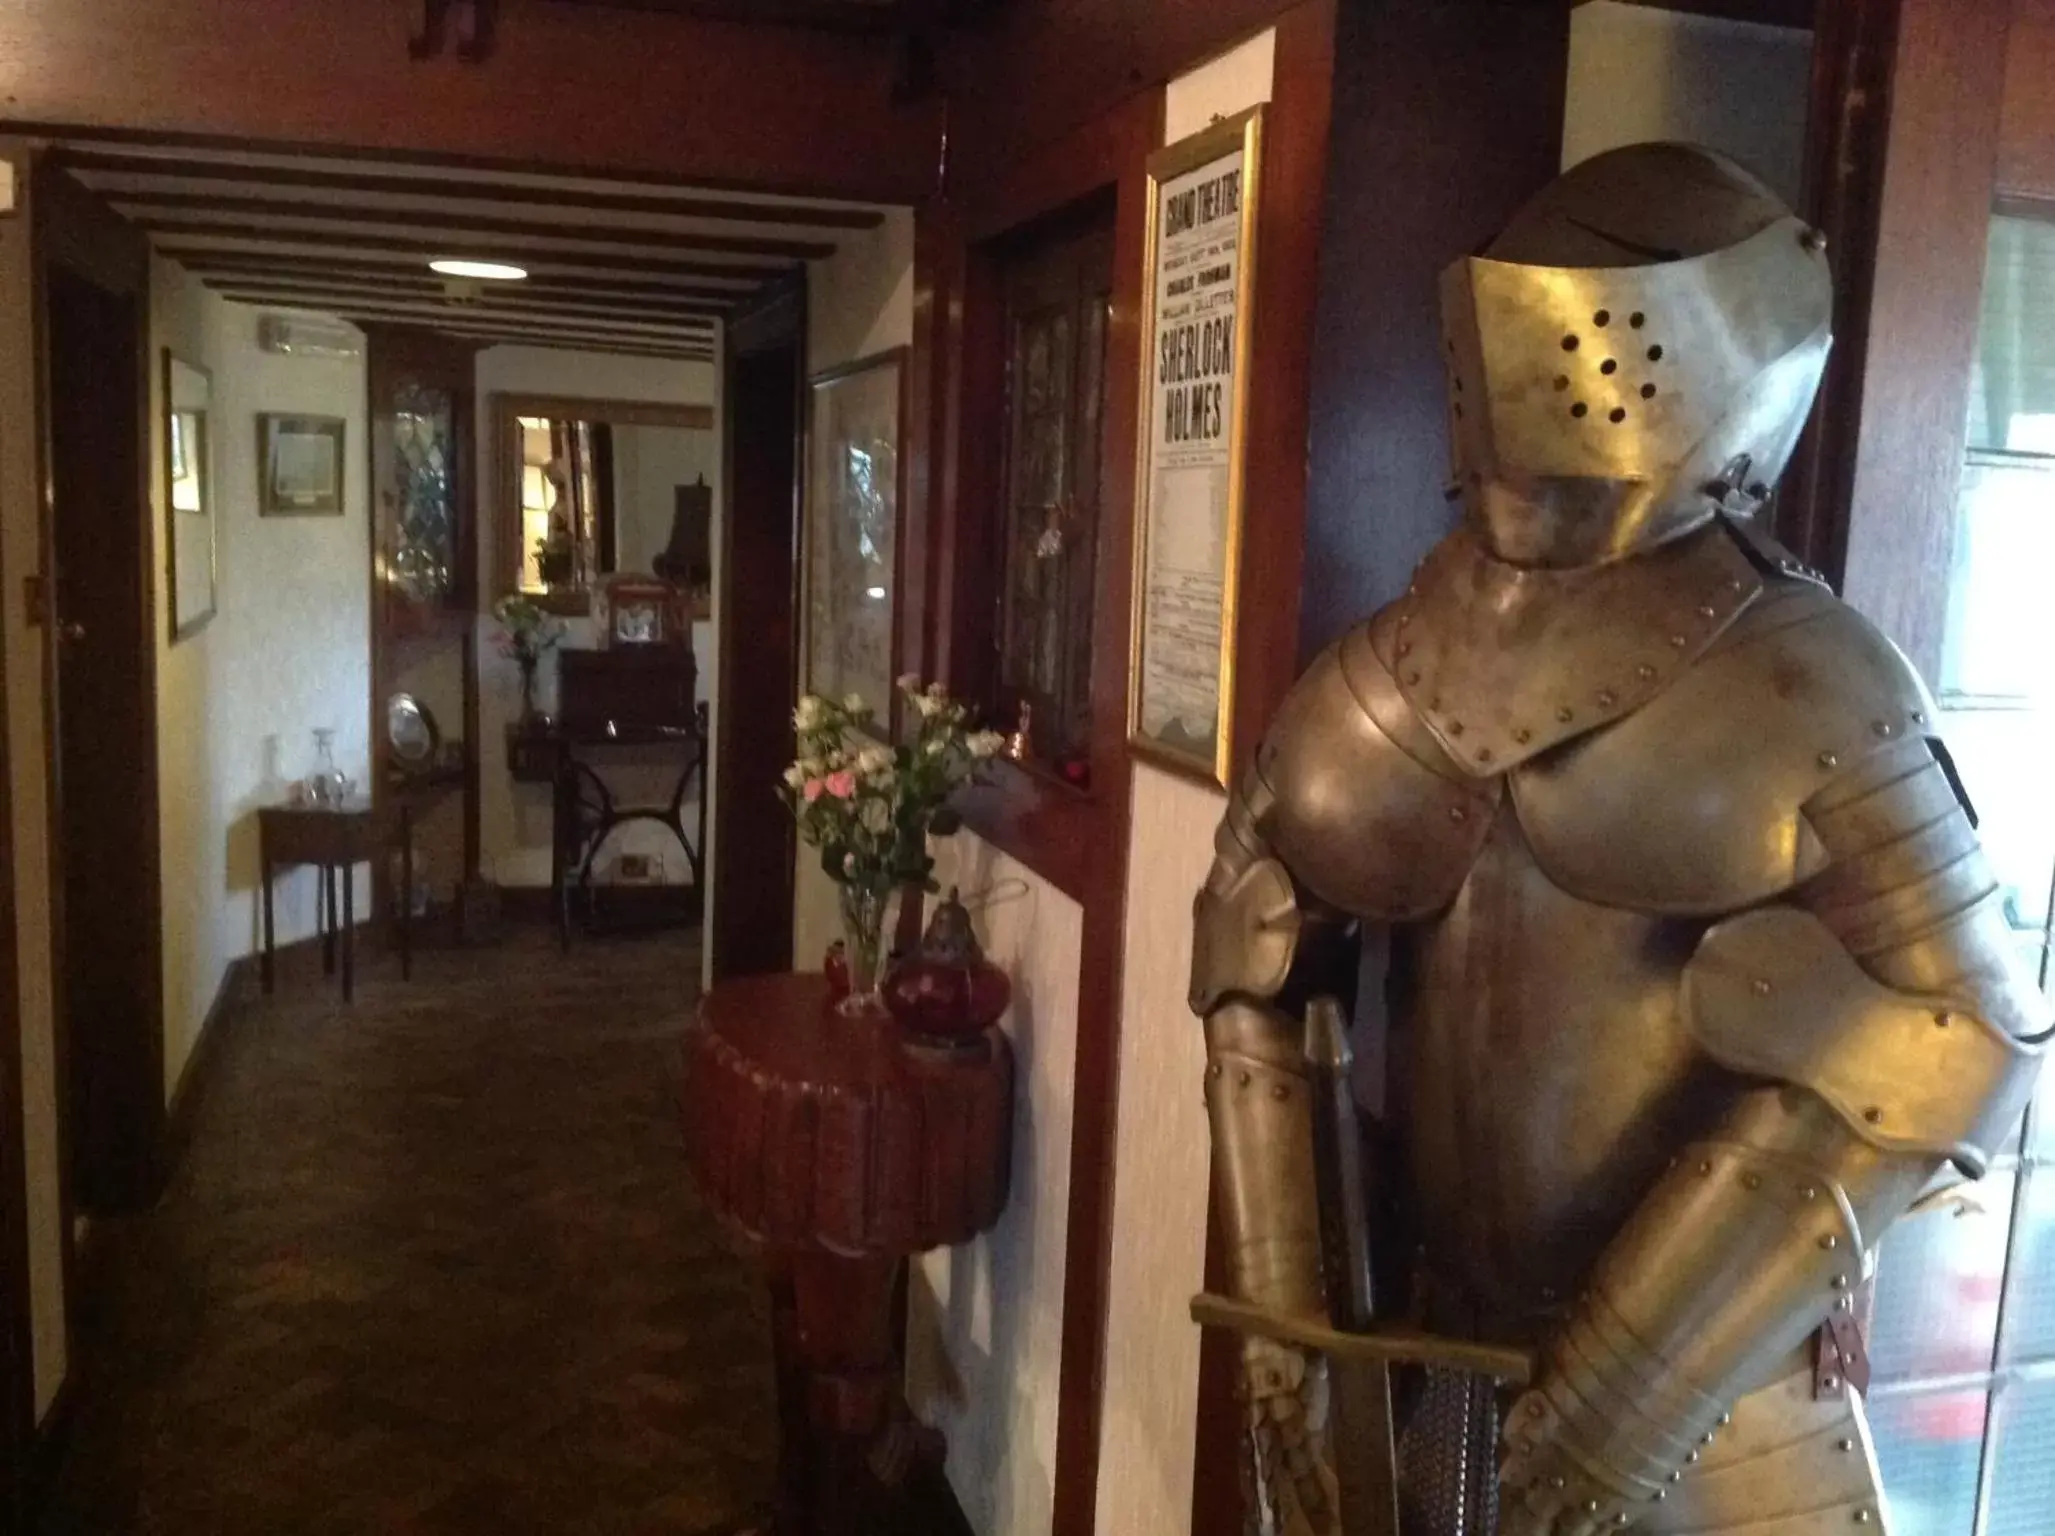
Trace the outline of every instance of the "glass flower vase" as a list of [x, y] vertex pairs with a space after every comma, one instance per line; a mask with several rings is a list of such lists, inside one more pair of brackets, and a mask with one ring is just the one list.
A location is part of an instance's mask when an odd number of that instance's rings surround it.
[[896, 892], [846, 884], [839, 886], [839, 908], [849, 980], [848, 993], [836, 1003], [838, 1011], [850, 1016], [886, 1010], [881, 989], [890, 912]]

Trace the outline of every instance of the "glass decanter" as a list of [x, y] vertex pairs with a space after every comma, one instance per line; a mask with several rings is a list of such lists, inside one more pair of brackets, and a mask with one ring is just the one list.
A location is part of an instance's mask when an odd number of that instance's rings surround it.
[[336, 731], [332, 728], [318, 728], [313, 731], [315, 743], [315, 765], [304, 781], [307, 797], [311, 804], [325, 808], [340, 808], [348, 798], [349, 782], [335, 762], [333, 747]]

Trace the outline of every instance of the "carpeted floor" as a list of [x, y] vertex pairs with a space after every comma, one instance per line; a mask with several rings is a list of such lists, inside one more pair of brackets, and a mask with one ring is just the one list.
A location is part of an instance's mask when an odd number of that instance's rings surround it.
[[728, 1252], [690, 1185], [674, 1103], [675, 1039], [697, 994], [697, 943], [678, 935], [580, 943], [567, 959], [532, 936], [489, 951], [425, 954], [407, 984], [389, 959], [372, 962], [349, 1009], [313, 974], [286, 976], [276, 997], [239, 1006], [184, 1164], [158, 1210], [98, 1230], [71, 1434], [43, 1531], [101, 1536], [314, 1536], [318, 1533], [669, 1533], [710, 1529], [768, 1496], [775, 1442], [767, 1310], [751, 1270]]

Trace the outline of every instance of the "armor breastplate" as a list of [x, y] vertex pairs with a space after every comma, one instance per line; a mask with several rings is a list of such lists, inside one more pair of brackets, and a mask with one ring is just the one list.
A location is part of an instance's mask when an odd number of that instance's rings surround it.
[[1677, 982], [1706, 925], [1583, 902], [1554, 885], [1538, 865], [1510, 805], [1501, 811], [1456, 900], [1435, 918], [1395, 933], [1393, 1019], [1414, 1219], [1432, 1270], [1502, 1315], [1532, 1315], [1573, 1296], [1588, 1269], [1678, 1146], [1707, 1129], [1728, 1100], [1733, 1080], [1698, 1056], [1680, 1020]]

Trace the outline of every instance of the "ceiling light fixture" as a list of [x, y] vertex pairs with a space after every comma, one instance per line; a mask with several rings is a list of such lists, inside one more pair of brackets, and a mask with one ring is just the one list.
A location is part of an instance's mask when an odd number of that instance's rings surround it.
[[497, 281], [515, 281], [525, 279], [528, 275], [527, 270], [519, 266], [506, 263], [460, 258], [443, 258], [429, 261], [429, 269], [444, 276]]

